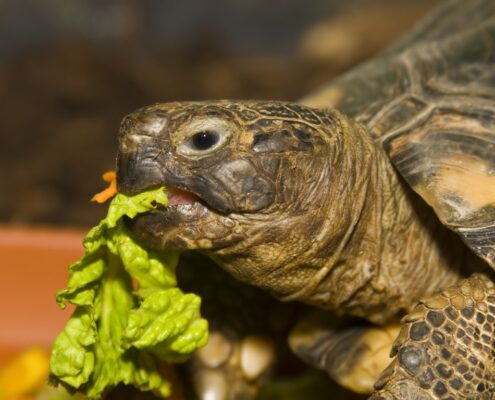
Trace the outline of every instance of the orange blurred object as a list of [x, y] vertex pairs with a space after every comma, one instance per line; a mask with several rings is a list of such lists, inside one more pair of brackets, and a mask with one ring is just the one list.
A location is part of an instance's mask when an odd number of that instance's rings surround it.
[[77, 260], [83, 253], [82, 241], [85, 232], [74, 230], [53, 230], [45, 228], [0, 227], [0, 266], [2, 279], [0, 285], [0, 368], [11, 358], [14, 352], [35, 346], [40, 346], [48, 350], [56, 336], [60, 332], [72, 312], [68, 310], [62, 311], [56, 304], [54, 294], [65, 287], [68, 274], [68, 265]]
[[99, 203], [103, 203], [117, 194], [117, 190], [116, 171], [109, 171], [104, 173], [102, 177], [104, 181], [109, 183], [108, 187], [102, 191], [94, 195], [91, 200]]

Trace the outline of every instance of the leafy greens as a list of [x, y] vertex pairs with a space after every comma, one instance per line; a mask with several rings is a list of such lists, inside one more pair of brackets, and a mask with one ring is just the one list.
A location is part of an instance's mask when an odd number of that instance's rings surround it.
[[[57, 293], [57, 301], [62, 308], [68, 303], [75, 305], [75, 310], [63, 330], [55, 340], [50, 361], [51, 379], [56, 382], [83, 392], [91, 399], [98, 399], [109, 389], [120, 383], [131, 384], [143, 391], [153, 391], [157, 396], [166, 397], [171, 393], [170, 383], [159, 374], [155, 365], [154, 356], [169, 362], [179, 362], [184, 360], [196, 349], [206, 344], [208, 331], [207, 321], [201, 318], [199, 312], [201, 299], [193, 294], [184, 294], [177, 286], [175, 271], [178, 260], [178, 253], [173, 251], [159, 253], [145, 249], [136, 242], [123, 224], [122, 216], [133, 218], [138, 214], [151, 210], [158, 204], [166, 205], [168, 200], [165, 190], [161, 188], [130, 196], [119, 193], [111, 202], [106, 217], [88, 233], [83, 242], [85, 253], [81, 259], [71, 265], [67, 288]], [[137, 284], [137, 289], [133, 290], [133, 278]]]

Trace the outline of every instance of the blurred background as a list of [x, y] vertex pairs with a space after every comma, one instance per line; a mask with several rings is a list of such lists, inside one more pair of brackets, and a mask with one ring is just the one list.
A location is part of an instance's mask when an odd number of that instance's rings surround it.
[[[104, 187], [100, 174], [114, 168], [119, 123], [124, 115], [140, 107], [156, 102], [229, 98], [295, 100], [354, 65], [376, 54], [410, 28], [438, 2], [433, 0], [219, 0], [0, 0], [0, 273], [0, 385], [15, 382], [17, 376], [29, 377], [34, 368], [5, 367], [22, 350], [41, 343], [45, 351], [28, 355], [39, 361], [38, 380], [45, 383], [47, 370], [47, 351], [56, 333], [61, 330], [68, 314], [59, 312], [53, 300], [53, 292], [65, 286], [68, 264], [80, 255], [83, 231], [98, 222], [107, 208], [88, 202], [92, 195]], [[56, 227], [65, 229], [44, 236], [25, 227]], [[68, 227], [80, 230], [66, 233]]]
[[272, 0], [94, 0], [78, 1], [56, 0], [0, 0], [0, 223], [8, 224], [92, 226], [105, 211], [88, 201], [92, 194], [102, 188], [101, 173], [114, 167], [117, 131], [122, 117], [137, 108], [154, 102], [227, 98], [295, 100], [346, 69], [378, 52], [407, 30], [437, 2], [430, 0], [417, 1], [397, 0]]

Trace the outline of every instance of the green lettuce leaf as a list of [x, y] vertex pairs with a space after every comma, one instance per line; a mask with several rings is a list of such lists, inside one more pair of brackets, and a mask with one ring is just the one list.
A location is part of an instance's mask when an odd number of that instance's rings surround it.
[[[208, 322], [200, 317], [200, 298], [193, 294], [184, 294], [177, 286], [175, 271], [179, 254], [173, 251], [161, 253], [146, 250], [135, 241], [126, 229], [121, 219], [124, 215], [133, 219], [137, 214], [151, 210], [158, 204], [167, 205], [166, 192], [161, 188], [131, 196], [117, 195], [110, 204], [106, 218], [90, 231], [83, 242], [85, 253], [83, 257], [69, 267], [68, 287], [56, 294], [57, 301], [62, 307], [67, 303], [75, 305], [75, 310], [64, 329], [55, 340], [50, 361], [51, 380], [82, 392], [92, 399], [98, 399], [111, 388], [120, 383], [131, 384], [141, 390], [151, 391], [164, 398], [170, 395], [170, 384], [157, 371], [154, 356], [169, 362], [183, 361], [196, 349], [207, 343]], [[133, 289], [133, 279], [138, 283], [137, 291]]]
[[178, 362], [183, 361], [192, 351], [206, 344], [207, 338], [207, 326], [206, 321], [199, 318], [198, 310], [201, 301], [199, 297], [193, 294], [184, 295], [178, 288], [160, 290], [146, 296], [137, 310], [131, 311], [128, 322], [127, 328], [124, 335], [127, 346], [133, 346], [140, 349], [147, 349], [161, 358]]

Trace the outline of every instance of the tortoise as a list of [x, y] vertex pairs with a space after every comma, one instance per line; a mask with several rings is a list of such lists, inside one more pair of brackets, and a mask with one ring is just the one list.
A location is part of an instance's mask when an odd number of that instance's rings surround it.
[[[277, 358], [287, 355], [282, 337], [289, 332], [288, 348], [307, 364], [325, 371], [342, 386], [377, 399], [495, 399], [495, 160], [495, 4], [492, 0], [446, 1], [412, 31], [379, 56], [355, 68], [297, 103], [270, 101], [220, 101], [163, 103], [145, 107], [124, 118], [120, 129], [117, 168], [119, 191], [131, 194], [162, 185], [169, 187], [170, 204], [128, 222], [136, 237], [152, 248], [193, 250], [198, 254], [184, 257], [195, 266], [184, 273], [184, 282], [205, 296], [205, 312], [212, 326], [211, 341], [185, 367], [200, 399], [250, 399], [270, 377]], [[205, 256], [214, 263], [198, 265], [198, 257]], [[208, 309], [209, 298], [217, 305]]]

